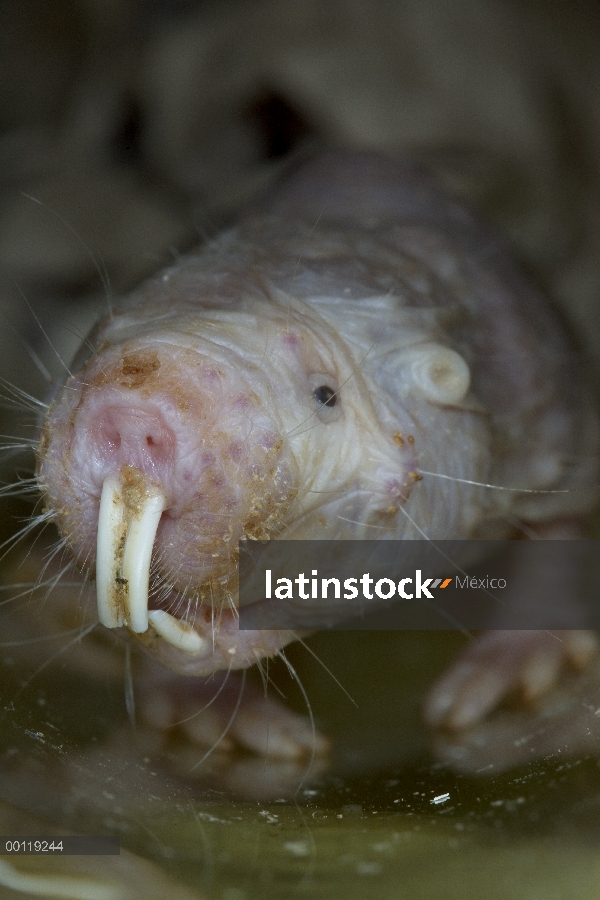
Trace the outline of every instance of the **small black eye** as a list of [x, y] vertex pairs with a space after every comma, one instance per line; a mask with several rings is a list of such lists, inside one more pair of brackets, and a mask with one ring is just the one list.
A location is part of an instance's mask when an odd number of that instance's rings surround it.
[[308, 377], [313, 409], [319, 421], [325, 424], [331, 424], [343, 418], [343, 403], [340, 398], [340, 388], [334, 375], [330, 372], [311, 372]]
[[336, 405], [337, 399], [336, 393], [328, 385], [321, 385], [313, 391], [313, 396], [317, 403], [323, 406], [332, 407]]

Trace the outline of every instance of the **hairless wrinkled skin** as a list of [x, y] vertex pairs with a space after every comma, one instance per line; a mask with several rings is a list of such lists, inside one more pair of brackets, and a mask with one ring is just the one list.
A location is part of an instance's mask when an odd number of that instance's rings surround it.
[[[99, 621], [108, 628], [128, 628], [170, 671], [191, 677], [244, 668], [277, 652], [296, 636], [290, 631], [239, 631], [237, 627], [237, 548], [240, 538], [365, 539], [507, 537], [517, 520], [542, 537], [577, 537], [595, 502], [598, 450], [596, 416], [570, 343], [543, 297], [524, 280], [495, 235], [415, 168], [377, 154], [332, 152], [302, 166], [235, 227], [139, 287], [97, 325], [49, 408], [38, 447], [38, 472], [45, 503], [79, 566], [96, 577]], [[531, 697], [546, 689], [566, 661], [582, 666], [596, 649], [589, 632], [564, 632], [560, 641], [542, 632], [494, 631], [478, 637], [429, 695], [424, 712], [430, 724], [461, 728], [481, 719], [506, 693], [520, 687]], [[238, 712], [237, 740], [261, 751], [260, 718], [269, 717], [269, 754], [294, 757], [311, 749], [323, 753], [328, 743], [281, 706], [249, 692]], [[185, 710], [191, 681], [166, 675], [157, 723], [165, 727]], [[484, 484], [508, 486], [511, 491], [489, 490]]]

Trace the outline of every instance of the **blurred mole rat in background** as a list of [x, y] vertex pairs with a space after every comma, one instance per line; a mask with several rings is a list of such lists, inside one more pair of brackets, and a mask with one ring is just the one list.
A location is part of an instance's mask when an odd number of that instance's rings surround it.
[[[134, 636], [171, 672], [144, 697], [141, 713], [164, 728], [195, 707], [193, 680], [248, 667], [275, 654], [297, 636], [291, 631], [239, 631], [237, 625], [237, 546], [240, 539], [430, 539], [515, 536], [515, 527], [543, 538], [578, 538], [596, 499], [598, 432], [594, 408], [571, 345], [545, 299], [522, 276], [496, 237], [415, 167], [375, 153], [331, 152], [302, 165], [234, 227], [137, 288], [98, 323], [48, 406], [37, 450], [39, 482], [45, 507], [77, 564], [96, 583], [99, 621]], [[493, 631], [478, 636], [435, 688], [425, 704], [429, 724], [460, 728], [480, 720], [507, 694], [519, 688], [532, 698], [547, 689], [565, 664], [584, 665], [596, 649], [596, 639], [587, 631], [562, 632], [561, 641], [542, 631]], [[244, 746], [283, 757], [325, 750], [328, 743], [279, 703], [250, 690], [243, 697], [231, 733]], [[260, 728], [268, 717], [268, 742]]]

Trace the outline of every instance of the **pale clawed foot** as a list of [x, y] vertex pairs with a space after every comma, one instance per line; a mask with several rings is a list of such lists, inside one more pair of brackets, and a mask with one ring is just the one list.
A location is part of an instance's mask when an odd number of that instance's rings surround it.
[[270, 759], [297, 760], [311, 756], [325, 756], [330, 748], [330, 742], [316, 730], [309, 718], [293, 712], [272, 696], [273, 688], [266, 695], [265, 690], [236, 674], [205, 680], [167, 676], [145, 684], [137, 700], [139, 719], [148, 727], [189, 742], [200, 750], [213, 750], [223, 753], [241, 749]]
[[520, 631], [486, 631], [474, 640], [431, 690], [424, 705], [424, 716], [428, 726], [460, 730], [478, 724], [504, 700], [517, 697], [529, 704], [534, 702], [556, 684], [564, 668], [583, 669], [598, 651], [598, 640], [591, 631]]

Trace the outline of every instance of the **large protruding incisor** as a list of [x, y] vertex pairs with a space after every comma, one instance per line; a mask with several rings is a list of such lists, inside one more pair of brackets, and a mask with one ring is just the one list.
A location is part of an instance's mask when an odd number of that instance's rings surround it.
[[132, 466], [123, 466], [118, 475], [112, 474], [105, 479], [102, 490], [98, 521], [96, 571], [98, 614], [101, 624], [113, 628], [125, 625], [133, 632], [142, 633], [148, 629], [148, 598], [150, 565], [156, 532], [166, 503], [164, 493], [143, 474]]

